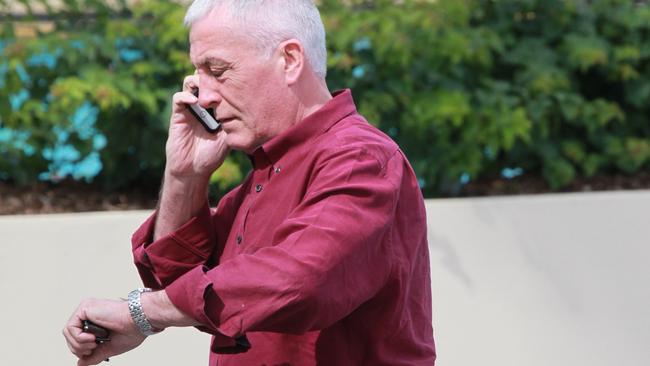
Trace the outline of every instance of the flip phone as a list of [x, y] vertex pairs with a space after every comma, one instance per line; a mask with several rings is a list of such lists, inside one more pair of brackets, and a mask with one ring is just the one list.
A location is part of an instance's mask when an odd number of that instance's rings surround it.
[[83, 332], [94, 334], [96, 338], [96, 343], [100, 344], [110, 340], [110, 334], [108, 330], [100, 326], [95, 324], [88, 320], [83, 320]]
[[[206, 110], [197, 103], [193, 104], [188, 104], [188, 108], [191, 113], [203, 126], [207, 131], [211, 133], [216, 133], [220, 126], [220, 122], [216, 120], [214, 116], [214, 109], [211, 108]], [[199, 94], [199, 89], [195, 88], [192, 92], [197, 98]]]
[[[88, 320], [84, 320], [82, 328], [83, 332], [94, 334], [96, 338], [95, 341], [98, 344], [102, 344], [105, 342], [110, 341], [110, 334], [108, 330], [100, 326], [95, 324]], [[107, 358], [104, 360], [109, 363], [110, 359]]]

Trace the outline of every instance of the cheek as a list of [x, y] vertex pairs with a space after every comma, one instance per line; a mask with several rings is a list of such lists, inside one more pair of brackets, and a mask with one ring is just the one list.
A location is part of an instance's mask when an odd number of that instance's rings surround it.
[[275, 75], [263, 74], [259, 76], [258, 81], [255, 86], [256, 100], [257, 104], [261, 107], [258, 111], [262, 114], [261, 117], [264, 118], [277, 117], [278, 112], [286, 101], [284, 97], [287, 90], [284, 82]]
[[228, 82], [231, 91], [230, 104], [242, 114], [243, 123], [241, 133], [246, 133], [247, 137], [257, 140], [264, 140], [275, 135], [275, 126], [281, 117], [280, 111], [283, 100], [282, 96], [286, 87], [283, 80], [273, 66], [268, 63], [263, 65], [252, 66], [248, 69], [249, 73], [235, 76]]

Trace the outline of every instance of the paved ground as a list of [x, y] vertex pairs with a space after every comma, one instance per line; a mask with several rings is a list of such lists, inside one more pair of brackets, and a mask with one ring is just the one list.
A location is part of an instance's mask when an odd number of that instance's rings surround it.
[[[439, 365], [587, 365], [591, 366], [608, 365], [645, 366], [650, 363], [650, 270], [647, 264], [650, 259], [650, 191], [632, 192], [427, 201], [434, 299], [434, 320], [439, 352]], [[0, 365], [74, 365], [75, 359], [67, 350], [59, 330], [82, 297], [121, 297], [140, 284], [131, 263], [129, 237], [146, 215], [144, 211], [122, 212], [0, 217], [0, 292], [2, 296]], [[125, 365], [206, 365], [209, 338], [191, 329], [173, 329], [149, 339], [137, 350], [111, 360], [112, 366]]]

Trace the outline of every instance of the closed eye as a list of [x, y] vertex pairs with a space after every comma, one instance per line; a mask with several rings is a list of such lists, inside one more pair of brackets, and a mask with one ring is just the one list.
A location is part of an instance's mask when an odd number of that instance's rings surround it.
[[224, 73], [227, 70], [225, 69], [215, 69], [217, 70], [211, 69], [213, 70], [210, 70], [211, 75], [215, 77], [221, 77]]

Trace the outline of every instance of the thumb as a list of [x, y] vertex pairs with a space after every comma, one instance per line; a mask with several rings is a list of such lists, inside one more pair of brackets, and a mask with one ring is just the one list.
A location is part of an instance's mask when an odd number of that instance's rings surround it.
[[80, 357], [78, 361], [77, 366], [85, 366], [96, 365], [102, 362], [107, 360], [111, 355], [109, 347], [104, 347], [100, 346], [93, 350], [92, 355]]

